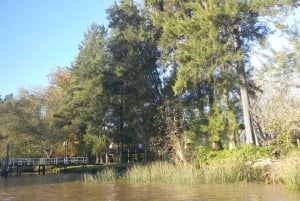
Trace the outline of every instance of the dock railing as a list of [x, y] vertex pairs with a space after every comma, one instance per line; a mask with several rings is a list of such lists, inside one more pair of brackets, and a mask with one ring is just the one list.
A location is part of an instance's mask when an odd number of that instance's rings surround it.
[[11, 158], [2, 160], [2, 167], [3, 167], [7, 166], [6, 161], [9, 161], [8, 162], [8, 166], [13, 166], [11, 167], [20, 166], [29, 166], [48, 165], [75, 165], [86, 164], [89, 162], [88, 161], [87, 157], [57, 157], [53, 158]]

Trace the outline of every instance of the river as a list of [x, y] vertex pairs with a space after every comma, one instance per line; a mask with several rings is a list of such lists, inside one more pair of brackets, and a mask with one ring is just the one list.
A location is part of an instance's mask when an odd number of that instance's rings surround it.
[[76, 175], [68, 174], [50, 174], [46, 175], [23, 175], [20, 177], [9, 177], [7, 181], [0, 177], [0, 201], [103, 201], [178, 201], [300, 201], [300, 191], [296, 191], [292, 192], [287, 190], [282, 186], [278, 185], [252, 184], [236, 184], [214, 185], [200, 185], [192, 186], [157, 184], [135, 184], [124, 182], [100, 183], [84, 183], [77, 180]]

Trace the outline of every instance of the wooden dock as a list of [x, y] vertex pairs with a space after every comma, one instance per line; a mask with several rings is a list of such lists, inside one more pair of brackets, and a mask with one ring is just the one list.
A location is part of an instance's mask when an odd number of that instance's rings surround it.
[[7, 178], [8, 173], [13, 171], [11, 170], [15, 169], [18, 177], [19, 176], [20, 176], [22, 171], [22, 167], [27, 167], [29, 166], [34, 167], [38, 167], [39, 174], [41, 173], [45, 174], [45, 166], [49, 165], [49, 166], [53, 165], [58, 166], [64, 166], [65, 173], [68, 165], [85, 165], [89, 162], [88, 161], [87, 157], [56, 157], [54, 158], [6, 158], [2, 160], [1, 165], [1, 175], [6, 178]]

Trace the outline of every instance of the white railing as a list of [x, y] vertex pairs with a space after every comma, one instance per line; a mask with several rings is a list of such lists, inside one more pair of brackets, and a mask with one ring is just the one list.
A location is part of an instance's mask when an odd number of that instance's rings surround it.
[[[55, 158], [9, 158], [8, 161], [8, 165], [11, 166], [28, 166], [47, 165], [74, 165], [87, 164], [88, 162], [87, 157], [57, 157]], [[6, 163], [6, 159], [2, 160], [2, 165], [5, 165]]]

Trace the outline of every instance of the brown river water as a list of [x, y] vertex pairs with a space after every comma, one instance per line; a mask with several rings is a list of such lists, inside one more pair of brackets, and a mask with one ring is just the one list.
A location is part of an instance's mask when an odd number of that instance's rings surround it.
[[78, 175], [65, 174], [43, 175], [23, 175], [20, 177], [10, 177], [6, 180], [0, 177], [0, 201], [103, 201], [190, 201], [300, 201], [300, 191], [288, 191], [283, 186], [277, 185], [253, 184], [198, 185], [193, 186], [161, 184], [136, 184], [124, 182], [100, 183], [86, 183], [78, 181]]

